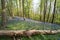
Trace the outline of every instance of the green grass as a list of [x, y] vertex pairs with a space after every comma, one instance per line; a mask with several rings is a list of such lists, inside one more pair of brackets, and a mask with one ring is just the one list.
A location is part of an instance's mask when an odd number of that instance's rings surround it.
[[[24, 21], [20, 21], [12, 20], [14, 21], [9, 21], [7, 24], [7, 28], [5, 29], [12, 30], [29, 30], [34, 29], [39, 30], [48, 29], [52, 29], [50, 28], [55, 29], [55, 27], [58, 28], [60, 28], [59, 26], [54, 26], [54, 27], [50, 25], [52, 24], [47, 25], [47, 24], [40, 23], [30, 22]], [[60, 34], [52, 35], [44, 35], [40, 34], [42, 35], [35, 35], [30, 37], [32, 38], [25, 37], [21, 37], [21, 40], [60, 40]], [[0, 40], [13, 40], [13, 38], [12, 37], [4, 36], [0, 36]], [[20, 37], [19, 36], [19, 38], [20, 38]]]
[[29, 30], [33, 29], [40, 30], [47, 29], [45, 30], [52, 29], [60, 29], [59, 25], [54, 25], [41, 23], [30, 22], [24, 21], [20, 21], [12, 20], [14, 21], [9, 21], [7, 25], [7, 28], [5, 29], [14, 30]]
[[[54, 35], [44, 35], [40, 34], [42, 35], [36, 35], [29, 37], [31, 38], [25, 37], [18, 37], [18, 39], [25, 40], [60, 40], [60, 34]], [[0, 36], [0, 40], [13, 40], [13, 38], [12, 37], [4, 36]]]

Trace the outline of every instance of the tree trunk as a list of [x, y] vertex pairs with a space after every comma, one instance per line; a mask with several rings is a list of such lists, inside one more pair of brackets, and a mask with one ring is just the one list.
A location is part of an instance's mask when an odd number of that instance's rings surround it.
[[28, 9], [28, 18], [30, 18], [29, 15], [29, 10], [30, 2], [29, 4], [28, 0], [27, 1], [27, 5]]
[[53, 14], [52, 19], [51, 23], [55, 22], [54, 21], [55, 16], [56, 4], [56, 0], [55, 0], [54, 5], [53, 13], [52, 16]]
[[14, 0], [9, 0], [10, 2], [10, 15], [13, 19], [14, 16], [13, 9], [13, 2], [12, 1]]
[[0, 35], [4, 35], [11, 36], [28, 36], [28, 37], [33, 35], [40, 34], [49, 35], [56, 34], [60, 33], [60, 30], [51, 30], [53, 31], [47, 30], [0, 30]]
[[21, 0], [19, 0], [19, 10], [20, 8], [19, 12], [20, 10], [19, 14], [20, 18], [22, 16], [21, 9]]
[[39, 2], [41, 2], [40, 5], [40, 20], [41, 22], [41, 18], [42, 8], [42, 0]]
[[22, 4], [23, 10], [23, 19], [25, 20], [24, 8], [24, 0], [22, 0]]
[[19, 7], [18, 2], [18, 0], [16, 0], [17, 12], [17, 16], [19, 16], [19, 10], [18, 5]]
[[49, 11], [47, 17], [47, 22], [49, 22], [49, 15], [51, 12], [50, 13], [51, 7], [51, 0], [50, 0], [50, 4]]
[[47, 0], [45, 0], [44, 5], [44, 18], [43, 19], [45, 23], [46, 16], [45, 18], [46, 14], [47, 4]]
[[1, 0], [2, 11], [1, 16], [2, 14], [2, 27], [5, 28], [6, 27], [7, 19], [6, 15], [7, 17], [6, 13], [6, 9], [5, 0]]

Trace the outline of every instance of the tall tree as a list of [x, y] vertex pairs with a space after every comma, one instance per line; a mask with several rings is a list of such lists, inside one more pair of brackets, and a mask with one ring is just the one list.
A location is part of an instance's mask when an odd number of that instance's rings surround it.
[[7, 13], [10, 14], [9, 2], [9, 0], [6, 0], [6, 5], [7, 3], [6, 7], [7, 9]]
[[19, 0], [19, 9], [20, 13], [19, 11], [19, 16], [22, 16], [22, 13], [21, 10], [22, 12], [21, 7], [21, 0]]
[[29, 8], [30, 2], [29, 4], [28, 0], [27, 1], [27, 5], [28, 9], [28, 18], [30, 18], [29, 15]]
[[42, 0], [40, 0], [40, 22], [41, 20], [42, 15], [41, 17], [42, 10]]
[[1, 0], [1, 1], [2, 13], [1, 12], [2, 18], [2, 27], [5, 28], [6, 27], [7, 19], [6, 15], [7, 17], [6, 12], [6, 5], [5, 1], [7, 0]]
[[47, 17], [47, 23], [49, 20], [49, 15], [51, 12], [50, 13], [51, 9], [51, 0], [50, 1], [49, 9]]
[[52, 19], [51, 23], [55, 22], [54, 21], [55, 16], [56, 4], [56, 0], [54, 2], [54, 7], [52, 15]]
[[18, 1], [20, 0], [16, 0], [17, 12], [17, 16], [19, 16], [19, 8], [18, 5], [19, 7], [19, 2]]
[[44, 5], [44, 18], [43, 19], [45, 23], [46, 14], [47, 8], [47, 0], [45, 0]]
[[22, 4], [23, 12], [23, 16], [24, 20], [25, 20], [24, 16], [25, 18], [24, 7], [24, 0], [22, 0]]
[[14, 16], [13, 9], [13, 0], [9, 0], [10, 4], [9, 6], [10, 12], [10, 16], [13, 17]]

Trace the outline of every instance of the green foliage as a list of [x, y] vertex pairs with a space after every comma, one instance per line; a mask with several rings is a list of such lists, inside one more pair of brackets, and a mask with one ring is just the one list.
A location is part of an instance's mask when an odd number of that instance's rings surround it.
[[[13, 20], [12, 21], [8, 21], [7, 28], [5, 28], [10, 30], [31, 30], [31, 29], [36, 29], [37, 30], [49, 29], [50, 30], [52, 28], [52, 29], [60, 29], [59, 25], [53, 25], [53, 24], [49, 24], [47, 23], [47, 24], [44, 24], [44, 23], [34, 22], [33, 20], [32, 22], [29, 21], [28, 23], [27, 21]], [[47, 25], [48, 24], [48, 25]]]
[[[18, 37], [18, 39], [25, 40], [60, 40], [60, 34], [52, 35], [44, 35], [40, 34], [42, 35], [34, 35], [29, 38], [27, 37]], [[4, 36], [0, 36], [0, 40], [13, 40], [13, 38], [12, 37]]]

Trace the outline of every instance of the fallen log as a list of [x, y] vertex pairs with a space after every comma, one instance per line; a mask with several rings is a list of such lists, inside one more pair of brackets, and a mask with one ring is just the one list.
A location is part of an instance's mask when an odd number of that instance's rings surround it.
[[0, 30], [0, 37], [1, 35], [14, 36], [29, 36], [39, 34], [55, 34], [60, 33], [60, 30]]

